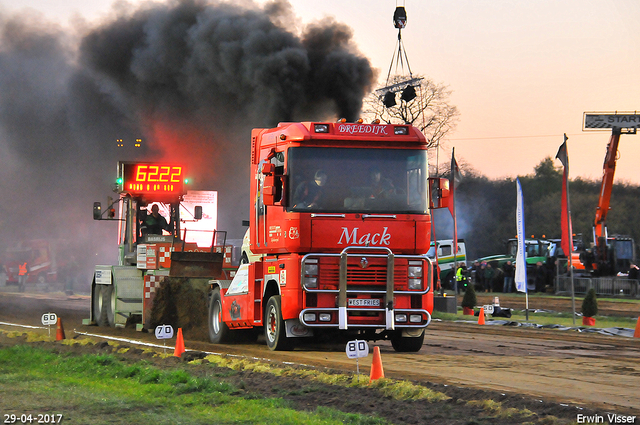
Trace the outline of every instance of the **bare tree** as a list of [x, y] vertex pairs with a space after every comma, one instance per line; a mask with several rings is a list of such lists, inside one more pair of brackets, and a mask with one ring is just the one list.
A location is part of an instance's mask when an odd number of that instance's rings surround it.
[[[428, 142], [428, 146], [434, 148], [439, 146], [441, 140], [449, 133], [454, 130], [460, 114], [456, 106], [450, 105], [451, 90], [443, 84], [436, 84], [432, 80], [423, 77], [415, 87], [416, 97], [408, 102], [401, 99], [401, 96], [397, 96], [398, 104], [387, 108], [382, 102], [384, 94], [374, 91], [365, 100], [365, 108], [363, 112], [364, 117], [368, 122], [377, 119], [384, 123], [391, 124], [405, 123], [413, 125], [422, 131]], [[407, 78], [402, 76], [392, 76], [388, 86], [392, 86], [403, 82]]]

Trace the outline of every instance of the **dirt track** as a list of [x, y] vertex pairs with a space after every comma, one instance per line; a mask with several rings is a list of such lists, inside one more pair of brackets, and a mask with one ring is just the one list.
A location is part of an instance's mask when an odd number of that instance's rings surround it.
[[[387, 342], [380, 343], [385, 376], [457, 386], [514, 395], [520, 394], [559, 404], [567, 404], [593, 410], [600, 414], [615, 412], [640, 415], [640, 339], [579, 333], [574, 331], [562, 331], [527, 329], [444, 322], [429, 326], [423, 349], [417, 354], [397, 354]], [[54, 311], [61, 317], [68, 335], [75, 329], [81, 332], [106, 334], [157, 342], [153, 336], [128, 329], [108, 329], [81, 325], [82, 318], [88, 318], [89, 302], [88, 297], [67, 297], [61, 294], [12, 294], [0, 293], [0, 320], [38, 326], [43, 312]], [[291, 352], [270, 352], [264, 344], [215, 345], [193, 340], [185, 333], [185, 344], [188, 349], [225, 353], [232, 353], [279, 361], [305, 364], [355, 372], [356, 363], [345, 356], [343, 345], [327, 346], [306, 345]], [[370, 358], [359, 361], [362, 373], [369, 373]], [[501, 297], [501, 304], [506, 305], [507, 300]], [[638, 308], [637, 303], [628, 308]]]

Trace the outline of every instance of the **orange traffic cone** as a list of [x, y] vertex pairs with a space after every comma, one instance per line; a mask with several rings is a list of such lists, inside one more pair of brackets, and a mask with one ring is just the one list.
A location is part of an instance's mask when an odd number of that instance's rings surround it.
[[485, 323], [484, 310], [482, 307], [479, 312], [478, 324], [480, 325], [484, 325]]
[[384, 378], [384, 372], [381, 360], [380, 351], [379, 346], [374, 347], [372, 364], [370, 374], [370, 384], [374, 380], [381, 379], [379, 378]]
[[184, 342], [183, 340], [182, 329], [178, 327], [178, 330], [175, 349], [174, 354], [174, 356], [179, 357], [185, 352]]
[[65, 339], [65, 335], [64, 330], [62, 324], [61, 318], [58, 317], [57, 321], [56, 340], [56, 341], [63, 340]]
[[634, 334], [634, 338], [640, 338], [640, 317], [639, 317], [637, 322]]

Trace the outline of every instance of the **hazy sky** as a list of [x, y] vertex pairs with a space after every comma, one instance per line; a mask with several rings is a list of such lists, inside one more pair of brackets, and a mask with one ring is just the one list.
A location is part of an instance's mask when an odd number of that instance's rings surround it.
[[[440, 157], [446, 163], [453, 146], [459, 162], [466, 163], [491, 178], [529, 174], [545, 156], [554, 157], [565, 133], [569, 136], [570, 175], [599, 179], [610, 132], [582, 132], [583, 111], [632, 111], [640, 108], [640, 2], [636, 0], [410, 0], [403, 1], [387, 0], [289, 0], [299, 20], [291, 23], [292, 28], [329, 16], [352, 27], [357, 45], [379, 71], [383, 83], [396, 50], [397, 32], [391, 21], [396, 4], [405, 6], [408, 16], [407, 28], [402, 32], [411, 70], [447, 85], [453, 92], [451, 101], [461, 112], [457, 130], [451, 135]], [[0, 10], [9, 11], [29, 7], [64, 25], [78, 27], [79, 16], [93, 23], [108, 14], [114, 3], [110, 0], [0, 0]], [[640, 183], [640, 135], [622, 136], [616, 179]]]

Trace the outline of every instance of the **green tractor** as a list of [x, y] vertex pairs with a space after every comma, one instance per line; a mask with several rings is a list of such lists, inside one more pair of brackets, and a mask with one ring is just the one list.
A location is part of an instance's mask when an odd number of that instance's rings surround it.
[[[545, 268], [544, 273], [545, 285], [553, 281], [553, 274], [551, 270], [553, 267], [560, 248], [559, 243], [545, 239], [525, 239], [525, 249], [527, 269], [527, 285], [528, 291], [536, 291], [536, 276], [538, 273], [538, 262]], [[507, 261], [511, 261], [514, 266], [518, 247], [518, 240], [515, 238], [507, 241], [506, 246], [506, 253], [502, 254], [484, 257], [474, 260], [480, 264], [484, 263], [489, 264], [495, 270], [492, 287], [502, 289], [504, 275], [503, 268]], [[474, 281], [477, 281], [474, 275]]]

